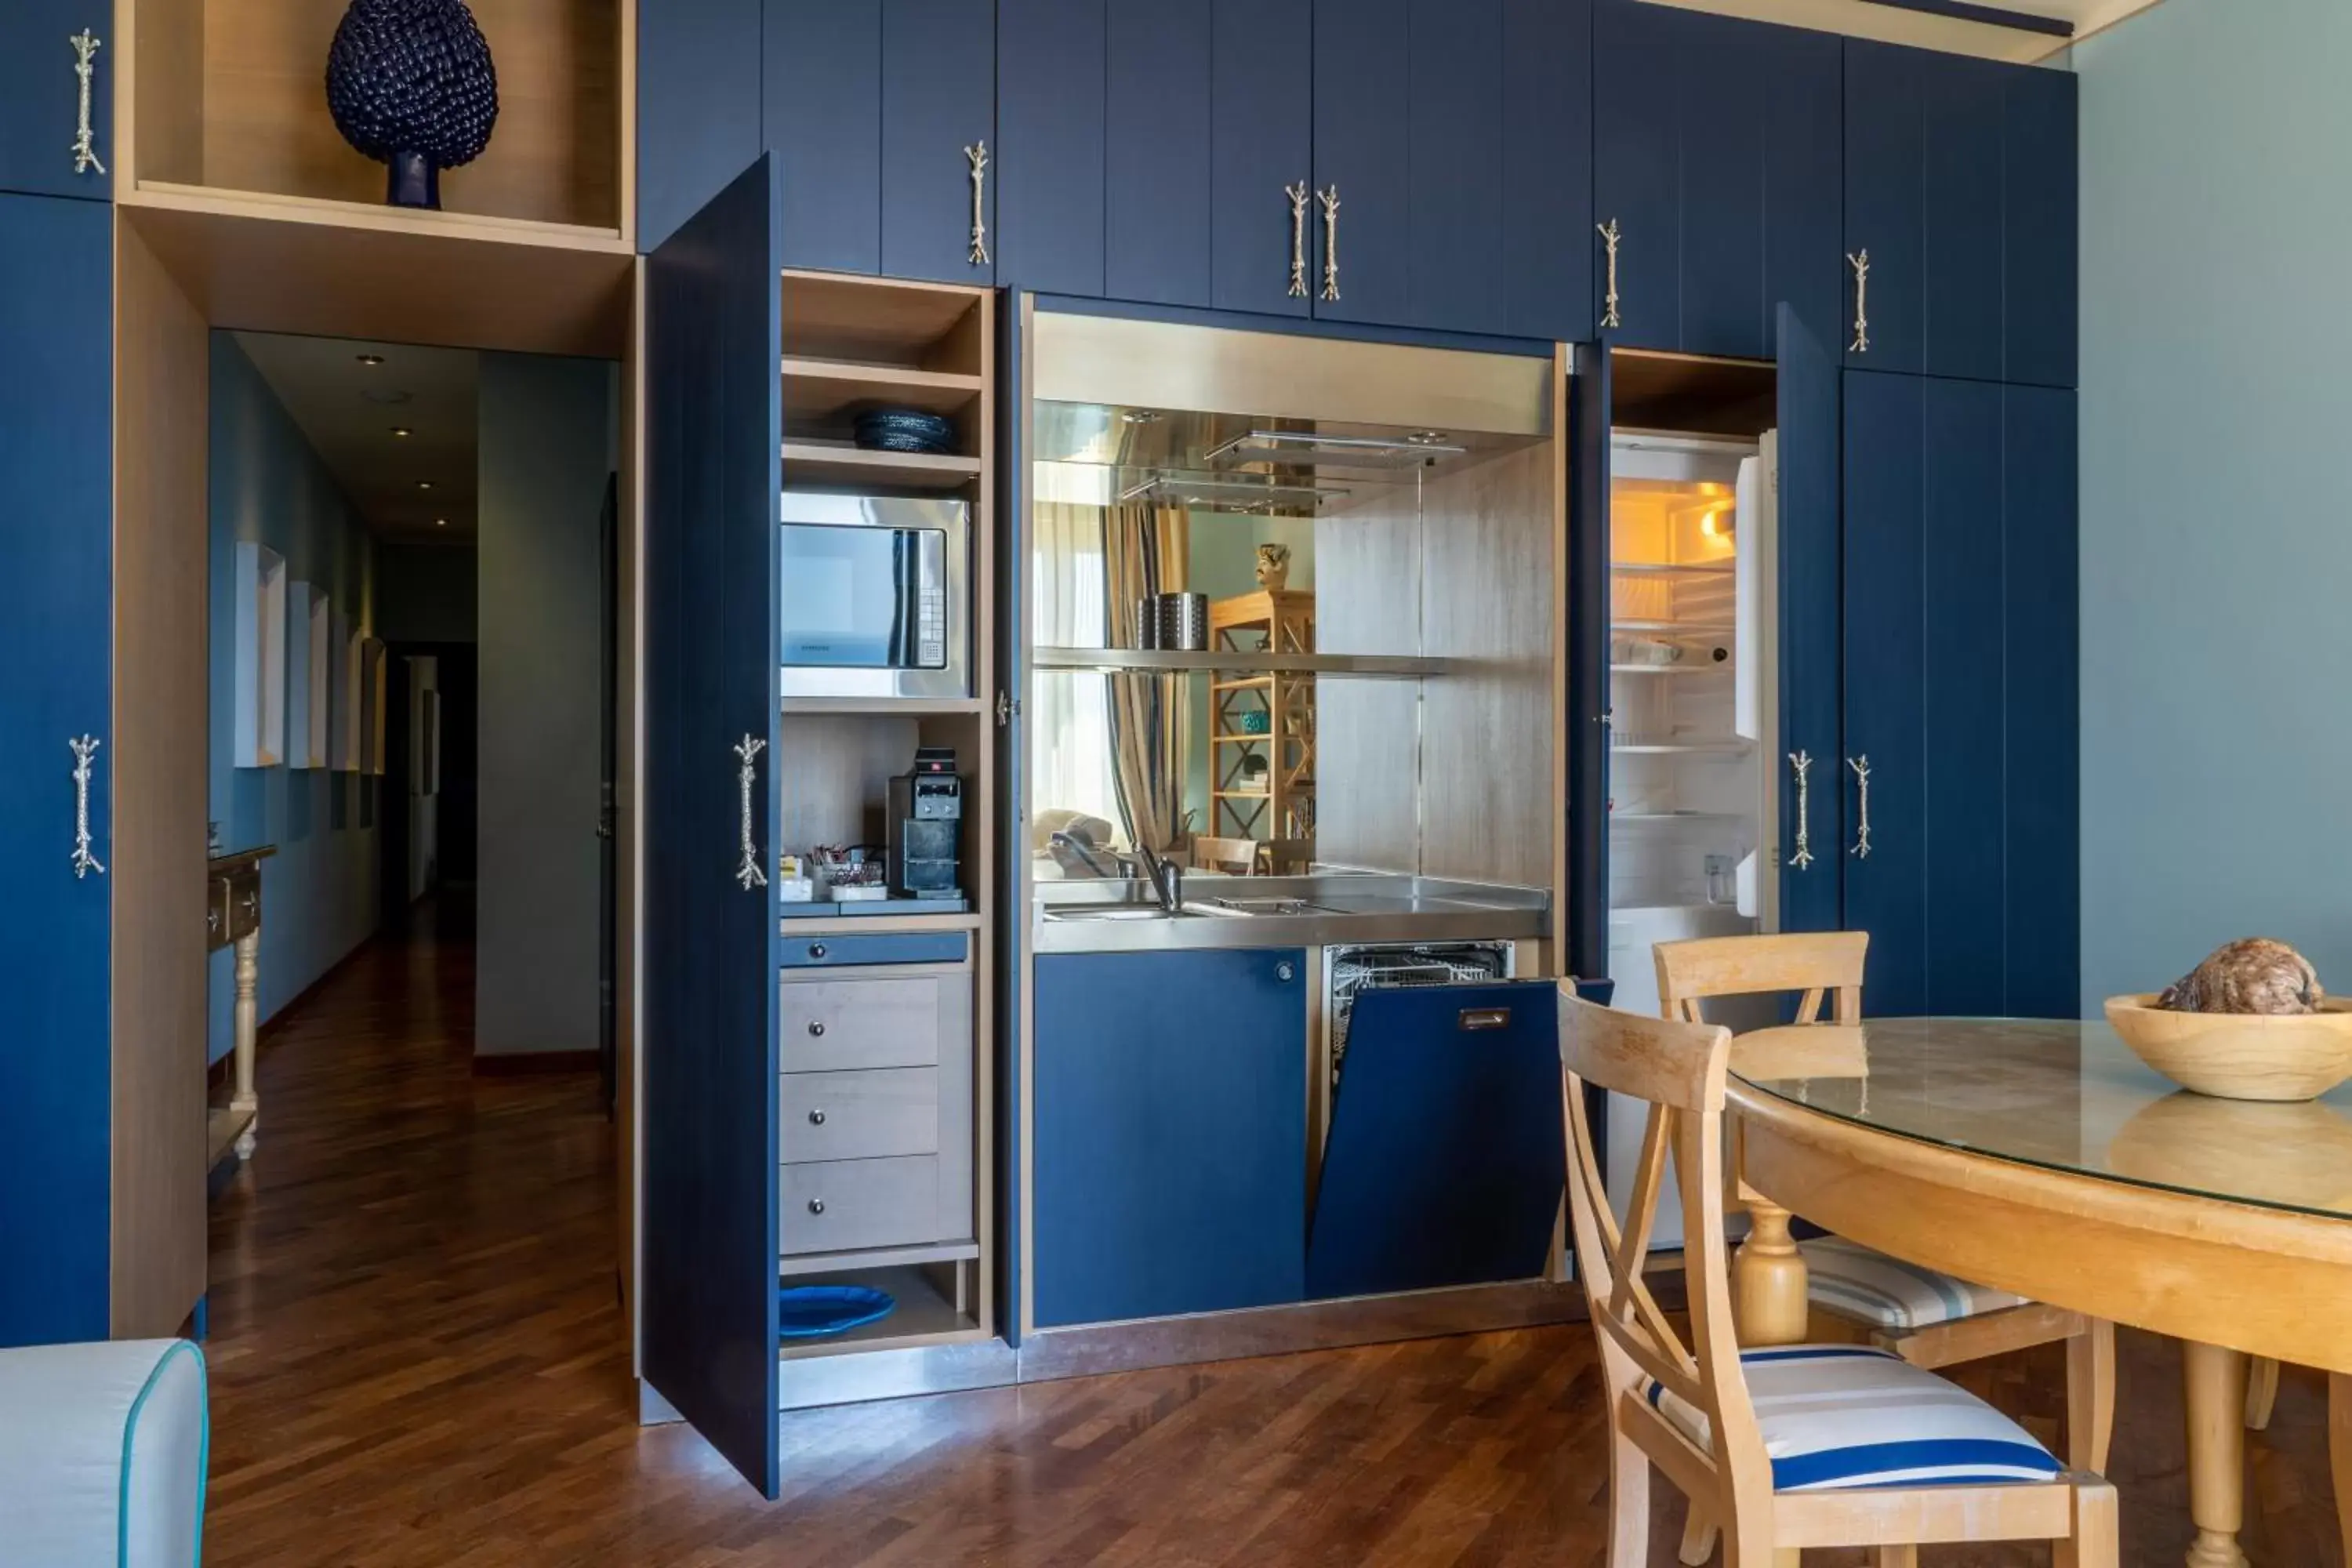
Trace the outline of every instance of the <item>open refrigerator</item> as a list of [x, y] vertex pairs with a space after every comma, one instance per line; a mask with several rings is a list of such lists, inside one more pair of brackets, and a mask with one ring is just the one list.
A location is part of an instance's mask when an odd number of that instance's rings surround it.
[[[1619, 429], [1612, 440], [1609, 816], [1610, 968], [1616, 1007], [1654, 1016], [1659, 1011], [1654, 942], [1778, 930], [1778, 873], [1772, 857], [1778, 734], [1774, 435], [1754, 440]], [[1630, 1193], [1646, 1110], [1639, 1102], [1611, 1097], [1607, 1184], [1621, 1206]], [[1659, 1244], [1679, 1245], [1679, 1210], [1669, 1202], [1658, 1212]]]

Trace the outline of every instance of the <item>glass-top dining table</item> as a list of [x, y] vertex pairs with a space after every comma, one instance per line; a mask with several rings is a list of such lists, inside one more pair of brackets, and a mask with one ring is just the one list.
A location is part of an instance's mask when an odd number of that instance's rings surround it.
[[1765, 1029], [1734, 1038], [1729, 1096], [1752, 1231], [1734, 1267], [1743, 1342], [1788, 1342], [1805, 1334], [1807, 1280], [1788, 1226], [1791, 1213], [1898, 1258], [2184, 1342], [2195, 1568], [2237, 1568], [2248, 1561], [2235, 1540], [2242, 1520], [2245, 1392], [2250, 1354], [2330, 1371], [2332, 1456], [2341, 1520], [2352, 1500], [2352, 1086], [2305, 1103], [2218, 1100], [2180, 1089], [2143, 1064], [2105, 1022], [1916, 1017]]

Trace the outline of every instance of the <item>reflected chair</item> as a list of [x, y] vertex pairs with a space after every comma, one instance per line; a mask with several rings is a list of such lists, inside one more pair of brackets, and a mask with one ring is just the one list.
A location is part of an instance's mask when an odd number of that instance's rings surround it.
[[[1916, 1568], [1918, 1543], [2051, 1539], [2057, 1568], [2116, 1568], [2116, 1493], [2101, 1477], [2070, 1471], [2013, 1421], [1950, 1383], [1885, 1349], [1849, 1343], [1738, 1348], [1733, 1329], [1725, 1219], [1724, 1110], [1731, 1035], [1718, 1026], [1642, 1017], [1582, 1002], [1563, 989], [1559, 1002], [1570, 1205], [1579, 1267], [1597, 1334], [1610, 1432], [1611, 1486], [1608, 1568], [1638, 1568], [1648, 1562], [1650, 1473], [1654, 1466], [1725, 1531], [1725, 1568], [1794, 1564], [1804, 1547], [1870, 1547], [1878, 1568]], [[1584, 1105], [1588, 1084], [1648, 1103], [1649, 1110], [1628, 1214], [1621, 1229], [1611, 1208]], [[1687, 1344], [1646, 1285], [1644, 1270], [1670, 1152], [1676, 1162], [1685, 1242], [1682, 1258], [1690, 1332]]]

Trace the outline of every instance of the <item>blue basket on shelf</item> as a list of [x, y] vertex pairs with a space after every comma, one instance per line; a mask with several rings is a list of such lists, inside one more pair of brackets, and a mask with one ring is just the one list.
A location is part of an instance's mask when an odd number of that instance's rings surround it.
[[861, 1286], [841, 1285], [780, 1286], [779, 1292], [779, 1335], [787, 1340], [820, 1339], [842, 1333], [885, 1319], [895, 1310], [895, 1299], [887, 1292]]

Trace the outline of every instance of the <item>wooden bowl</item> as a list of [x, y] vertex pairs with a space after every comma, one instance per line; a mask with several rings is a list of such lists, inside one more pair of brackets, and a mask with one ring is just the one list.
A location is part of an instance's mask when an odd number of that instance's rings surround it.
[[2318, 1013], [2301, 1015], [2203, 1014], [2158, 1008], [2154, 993], [2108, 998], [2104, 1005], [2107, 1021], [2144, 1063], [2182, 1087], [2211, 1097], [2260, 1101], [2294, 1101], [2312, 1100], [2352, 1078], [2352, 1000], [2326, 997]]

